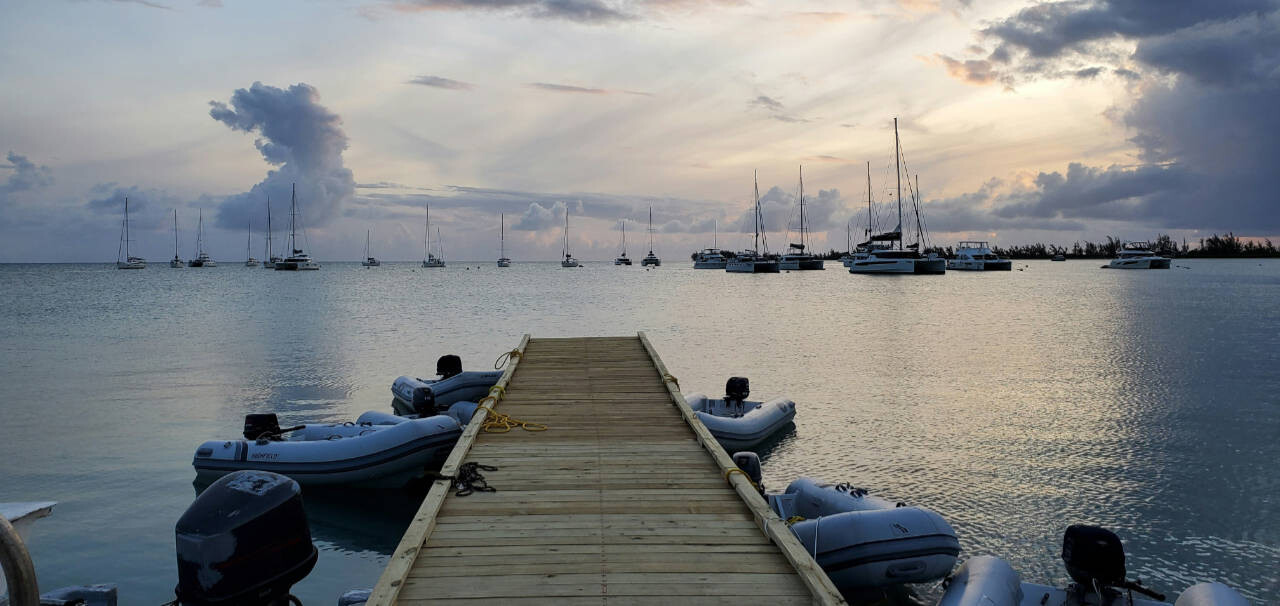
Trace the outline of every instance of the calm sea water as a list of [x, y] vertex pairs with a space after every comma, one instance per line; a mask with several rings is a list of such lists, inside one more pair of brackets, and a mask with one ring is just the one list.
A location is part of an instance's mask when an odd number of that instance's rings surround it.
[[[104, 265], [0, 265], [0, 501], [57, 500], [54, 515], [38, 523], [30, 545], [43, 588], [102, 581], [119, 583], [124, 604], [169, 601], [176, 580], [173, 525], [195, 496], [190, 457], [202, 440], [239, 436], [244, 413], [277, 411], [283, 423], [350, 420], [365, 410], [389, 410], [389, 384], [399, 374], [429, 375], [439, 354], [459, 353], [469, 368], [486, 368], [526, 332], [539, 336], [619, 335], [646, 330], [685, 390], [719, 393], [728, 375], [748, 375], [755, 396], [787, 395], [799, 403], [795, 429], [764, 450], [766, 484], [778, 490], [798, 474], [861, 485], [880, 495], [934, 508], [956, 526], [965, 554], [1005, 556], [1030, 581], [1061, 583], [1067, 579], [1058, 557], [1063, 528], [1079, 521], [1111, 527], [1126, 541], [1132, 575], [1172, 594], [1200, 579], [1225, 581], [1258, 603], [1280, 603], [1280, 262], [1190, 260], [1169, 271], [1101, 271], [1098, 261], [1019, 263], [1026, 271], [915, 277], [853, 276], [831, 262], [827, 271], [755, 276], [691, 270], [680, 260], [653, 271], [596, 264], [572, 271], [550, 264], [520, 264], [501, 270], [487, 263], [427, 271], [408, 263], [372, 269], [329, 262], [320, 273], [280, 273], [231, 265], [210, 269], [119, 271]], [[332, 604], [345, 588], [371, 587], [417, 505], [416, 497], [395, 492], [307, 493], [305, 499], [321, 557], [315, 571], [294, 590], [308, 605]]]

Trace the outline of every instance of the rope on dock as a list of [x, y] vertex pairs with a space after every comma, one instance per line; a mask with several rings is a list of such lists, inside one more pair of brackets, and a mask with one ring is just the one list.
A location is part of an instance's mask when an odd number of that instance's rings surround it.
[[503, 368], [510, 362], [512, 358], [519, 359], [523, 356], [522, 352], [517, 349], [513, 349], [498, 356], [498, 357], [495, 361], [494, 366], [495, 370]]
[[679, 383], [678, 379], [674, 376], [668, 373], [665, 373], [662, 378], [664, 382], [669, 382], [674, 384], [677, 390], [679, 389]]
[[735, 473], [740, 474], [758, 491], [760, 490], [760, 486], [752, 479], [750, 475], [740, 468], [735, 467], [726, 470], [724, 474], [724, 479], [728, 482], [731, 475]]

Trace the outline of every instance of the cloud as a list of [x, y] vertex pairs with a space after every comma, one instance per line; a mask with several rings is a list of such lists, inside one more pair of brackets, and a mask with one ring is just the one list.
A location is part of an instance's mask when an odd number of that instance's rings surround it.
[[[85, 208], [98, 215], [113, 215], [122, 217], [125, 197], [129, 200], [130, 226], [143, 230], [155, 229], [167, 224], [169, 209], [182, 207], [186, 205], [183, 199], [164, 190], [134, 186], [120, 187], [114, 183], [97, 184], [90, 190], [100, 196], [85, 203]], [[207, 197], [203, 202], [208, 202]]]
[[473, 90], [475, 85], [468, 83], [454, 80], [438, 76], [428, 75], [421, 75], [412, 79], [407, 83], [437, 88], [453, 90]]
[[[1146, 74], [1163, 73], [1166, 77], [1129, 88], [1134, 95], [1127, 108], [1113, 111], [1133, 133], [1131, 140], [1143, 165], [1095, 167], [1082, 162], [1069, 163], [1065, 172], [1040, 173], [1027, 188], [998, 195], [980, 190], [952, 200], [957, 204], [967, 196], [985, 206], [968, 214], [944, 202], [930, 204], [930, 216], [981, 229], [1011, 226], [1053, 230], [1056, 221], [1066, 230], [1082, 220], [1122, 221], [1157, 228], [1233, 231], [1247, 235], [1271, 235], [1280, 231], [1280, 197], [1269, 177], [1280, 162], [1280, 113], [1273, 108], [1280, 107], [1280, 2], [1253, 0], [1214, 2], [1145, 0], [1141, 1], [1070, 1], [1042, 3], [1022, 10], [982, 31], [1001, 42], [995, 53], [1020, 76], [1065, 79], [1093, 78], [1108, 72], [1134, 82]], [[1125, 41], [1132, 50], [1119, 51], [1112, 41]]]
[[748, 101], [748, 107], [762, 109], [769, 113], [769, 117], [775, 120], [788, 123], [805, 123], [811, 121], [807, 119], [798, 117], [785, 112], [785, 106], [779, 101], [766, 95], [760, 95]]
[[537, 231], [562, 225], [565, 218], [566, 207], [570, 213], [579, 215], [583, 214], [583, 203], [579, 200], [572, 203], [567, 203], [563, 201], [556, 202], [548, 208], [536, 202], [531, 202], [522, 216], [512, 225], [512, 229], [524, 231]]
[[405, 12], [428, 11], [465, 11], [488, 12], [528, 18], [563, 20], [591, 24], [602, 24], [636, 19], [636, 15], [599, 0], [396, 0], [388, 4], [393, 10]]
[[784, 108], [782, 103], [770, 97], [764, 95], [760, 95], [748, 102], [749, 105], [763, 108], [772, 111], [782, 111]]
[[222, 227], [241, 228], [252, 219], [257, 224], [265, 223], [265, 203], [269, 194], [276, 206], [289, 199], [292, 185], [296, 183], [299, 205], [308, 226], [323, 226], [340, 215], [342, 206], [354, 195], [355, 182], [351, 171], [344, 166], [342, 155], [348, 140], [341, 127], [341, 118], [320, 104], [316, 88], [301, 83], [282, 89], [256, 82], [250, 88], [235, 90], [229, 104], [211, 100], [210, 116], [234, 130], [258, 134], [255, 145], [268, 163], [279, 168], [269, 170], [266, 177], [247, 192], [226, 198], [218, 207], [217, 224]]
[[597, 88], [592, 88], [561, 84], [551, 83], [535, 82], [527, 84], [528, 87], [553, 92], [591, 94], [598, 95], [609, 94], [608, 90]]
[[10, 200], [15, 193], [40, 189], [50, 186], [54, 180], [50, 169], [44, 165], [37, 166], [25, 156], [9, 151], [6, 157], [9, 165], [0, 165], [0, 169], [10, 169], [14, 171], [4, 183], [0, 184], [0, 204]]
[[944, 54], [938, 53], [933, 57], [944, 65], [949, 75], [964, 82], [980, 85], [985, 85], [997, 81], [998, 73], [994, 70], [991, 61], [985, 60], [959, 60]]

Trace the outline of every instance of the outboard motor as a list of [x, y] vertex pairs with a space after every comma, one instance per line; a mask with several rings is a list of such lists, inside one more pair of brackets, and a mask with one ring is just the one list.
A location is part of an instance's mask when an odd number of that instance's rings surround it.
[[746, 474], [756, 486], [759, 491], [763, 496], [765, 489], [762, 479], [762, 468], [759, 456], [757, 453], [749, 451], [735, 452], [732, 456], [733, 463]]
[[273, 413], [261, 413], [259, 414], [247, 414], [245, 418], [243, 435], [249, 440], [257, 440], [261, 438], [275, 440], [280, 440], [282, 431], [278, 421], [277, 415]]
[[436, 367], [436, 372], [442, 380], [460, 374], [463, 370], [461, 361], [459, 356], [450, 354], [439, 357]]
[[434, 393], [429, 386], [416, 387], [413, 391], [412, 407], [413, 412], [423, 418], [437, 414]]
[[736, 416], [745, 413], [746, 409], [745, 401], [750, 392], [749, 387], [749, 380], [745, 377], [731, 377], [726, 381], [725, 396], [725, 401], [726, 405], [737, 409]]
[[1101, 595], [1108, 587], [1137, 591], [1161, 602], [1165, 596], [1143, 586], [1139, 582], [1126, 580], [1125, 556], [1122, 543], [1116, 534], [1101, 527], [1077, 524], [1069, 526], [1064, 533], [1062, 557], [1069, 576], [1085, 592], [1092, 591]]
[[298, 601], [289, 594], [290, 588], [310, 572], [317, 560], [317, 550], [312, 543], [298, 484], [285, 476], [269, 472], [245, 470], [228, 474], [210, 485], [192, 504], [177, 522], [175, 530], [179, 582], [176, 588], [178, 602], [185, 606], [281, 606]]

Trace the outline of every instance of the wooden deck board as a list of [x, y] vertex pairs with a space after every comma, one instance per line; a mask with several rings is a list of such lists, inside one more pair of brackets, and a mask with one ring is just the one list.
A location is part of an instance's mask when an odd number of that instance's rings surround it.
[[839, 596], [798, 546], [789, 532], [781, 538], [772, 522], [779, 523], [755, 493], [744, 494], [741, 475], [725, 476], [727, 456], [713, 443], [670, 382], [668, 373], [644, 337], [524, 339], [522, 353], [504, 375], [493, 410], [520, 420], [548, 425], [547, 432], [480, 433], [477, 422], [468, 427], [441, 472], [451, 474], [465, 461], [498, 467], [481, 473], [497, 492], [455, 497], [445, 481], [436, 481], [375, 589], [369, 606], [451, 601], [473, 604], [657, 604], [842, 603]]

